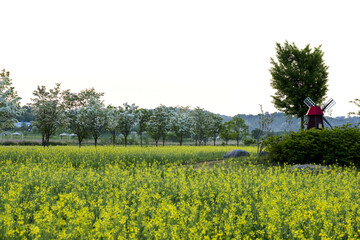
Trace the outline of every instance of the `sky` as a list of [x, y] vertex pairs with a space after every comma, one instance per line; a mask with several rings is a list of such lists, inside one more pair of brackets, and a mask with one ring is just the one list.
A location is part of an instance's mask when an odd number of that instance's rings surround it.
[[276, 92], [270, 85], [270, 58], [276, 59], [275, 44], [287, 41], [301, 48], [309, 44], [312, 49], [321, 45], [329, 75], [327, 97], [335, 100], [336, 104], [330, 112], [331, 116], [347, 116], [348, 112], [359, 110], [350, 101], [360, 97], [359, 57], [360, 53], [359, 13], [360, 1], [356, 0], [333, 1], [329, 0], [256, 0], [250, 1], [174, 0], [115, 0], [57, 0], [0, 0], [0, 68], [9, 71], [15, 89], [22, 98], [21, 104], [29, 103], [38, 84], [52, 89], [56, 83], [61, 83], [61, 87], [76, 92], [93, 87], [96, 91], [105, 93], [104, 103], [119, 106], [126, 102], [133, 103], [142, 108], [154, 108], [160, 105], [200, 107], [212, 112], [230, 116], [238, 114], [256, 114], [260, 112], [259, 103], [268, 112], [276, 112], [271, 96]]

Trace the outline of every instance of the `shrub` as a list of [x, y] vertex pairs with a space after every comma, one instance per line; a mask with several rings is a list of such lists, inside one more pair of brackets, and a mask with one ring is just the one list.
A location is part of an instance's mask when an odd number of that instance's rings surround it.
[[256, 144], [256, 140], [251, 138], [246, 138], [248, 139], [244, 139], [244, 141], [243, 141], [245, 146], [248, 146], [252, 144]]
[[273, 161], [281, 163], [298, 164], [314, 163], [319, 164], [333, 164], [337, 163], [341, 165], [353, 165], [360, 166], [360, 129], [344, 126], [342, 127], [336, 127], [333, 129], [327, 129], [319, 130], [313, 129], [297, 132], [293, 132], [287, 136], [277, 137], [270, 137], [266, 142], [266, 146], [269, 153], [269, 158]]

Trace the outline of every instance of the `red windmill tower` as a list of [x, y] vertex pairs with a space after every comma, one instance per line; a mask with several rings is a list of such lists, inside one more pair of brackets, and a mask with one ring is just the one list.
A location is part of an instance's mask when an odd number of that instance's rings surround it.
[[313, 128], [320, 129], [324, 128], [324, 122], [329, 126], [332, 128], [331, 124], [328, 121], [324, 116], [324, 111], [329, 110], [337, 103], [334, 100], [330, 98], [326, 103], [324, 103], [322, 107], [318, 106], [308, 97], [307, 97], [304, 102], [309, 108], [309, 109], [306, 115], [307, 115], [306, 126], [307, 124], [307, 129]]

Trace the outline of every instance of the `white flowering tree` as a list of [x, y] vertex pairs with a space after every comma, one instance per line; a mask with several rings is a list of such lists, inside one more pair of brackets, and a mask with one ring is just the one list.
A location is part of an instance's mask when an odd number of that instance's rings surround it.
[[106, 126], [107, 121], [106, 110], [104, 106], [104, 104], [99, 98], [93, 97], [89, 99], [89, 101], [84, 107], [79, 109], [79, 118], [78, 118], [80, 122], [88, 127], [90, 133], [94, 139], [94, 143], [96, 147], [97, 145], [98, 139], [103, 132]]
[[218, 136], [219, 136], [222, 129], [223, 125], [222, 123], [223, 119], [219, 114], [209, 113], [208, 116], [208, 135], [212, 138], [214, 146], [216, 145], [216, 140]]
[[147, 128], [150, 136], [155, 140], [156, 146], [158, 146], [158, 142], [161, 137], [163, 142], [163, 147], [165, 144], [165, 139], [170, 129], [170, 123], [169, 125], [171, 111], [170, 113], [170, 109], [163, 105], [160, 105], [160, 106], [154, 109], [149, 121], [148, 122]]
[[66, 126], [67, 122], [67, 118], [65, 116], [65, 109], [64, 96], [65, 92], [60, 91], [60, 84], [57, 82], [56, 86], [48, 91], [45, 86], [38, 86], [36, 90], [32, 94], [36, 97], [31, 99], [32, 101], [31, 106], [31, 110], [34, 114], [35, 121], [33, 122], [35, 126], [37, 126], [40, 131], [42, 135], [42, 144], [44, 147], [49, 145], [50, 136], [54, 134], [57, 128], [61, 126]]
[[15, 122], [17, 122], [16, 117], [20, 115], [21, 114], [21, 110], [19, 107], [19, 102], [21, 98], [19, 97], [18, 97], [17, 93], [12, 86], [12, 80], [8, 77], [10, 77], [10, 73], [5, 71], [5, 69], [4, 68], [0, 74], [0, 130], [5, 129], [3, 128], [13, 127]]
[[112, 143], [115, 147], [116, 139], [117, 134], [118, 136], [119, 130], [119, 123], [120, 113], [119, 109], [111, 105], [110, 105], [106, 107], [106, 112], [107, 120], [106, 129], [111, 132]]
[[191, 133], [192, 128], [192, 124], [193, 122], [190, 117], [190, 112], [188, 107], [179, 107], [174, 110], [170, 121], [171, 129], [177, 137], [179, 141], [180, 146], [182, 146], [183, 140], [185, 136]]
[[105, 94], [96, 92], [94, 88], [92, 88], [83, 90], [78, 93], [71, 93], [70, 91], [66, 91], [64, 96], [66, 107], [66, 115], [68, 119], [68, 129], [77, 136], [79, 146], [80, 148], [83, 140], [90, 135], [90, 130], [86, 122], [79, 119], [80, 115], [80, 109], [83, 109], [89, 102], [92, 97], [99, 98]]
[[120, 105], [119, 110], [118, 127], [120, 132], [124, 137], [124, 143], [126, 147], [127, 145], [127, 139], [131, 131], [135, 124], [136, 120], [136, 111], [138, 107], [134, 104], [129, 105], [128, 103], [124, 103], [122, 107]]
[[202, 108], [196, 107], [195, 109], [191, 111], [190, 116], [192, 120], [193, 124], [193, 130], [192, 128], [193, 134], [193, 136], [195, 141], [195, 145], [201, 145], [202, 141], [206, 142], [208, 127], [208, 123], [209, 123], [208, 119], [207, 114]]
[[137, 130], [140, 137], [140, 143], [142, 147], [143, 141], [143, 134], [146, 130], [147, 124], [150, 119], [152, 112], [151, 110], [143, 109], [137, 109], [136, 113], [137, 123]]

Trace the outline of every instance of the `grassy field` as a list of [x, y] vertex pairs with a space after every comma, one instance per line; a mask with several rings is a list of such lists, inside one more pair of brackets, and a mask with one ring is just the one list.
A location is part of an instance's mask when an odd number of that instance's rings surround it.
[[[248, 159], [243, 158], [220, 162], [211, 166], [195, 164], [198, 162], [221, 159], [223, 154], [235, 147], [97, 147], [51, 147], [47, 149], [39, 147], [0, 147], [0, 239], [235, 239], [358, 239], [360, 235], [360, 177], [356, 169], [333, 167], [331, 171], [317, 173], [305, 172], [290, 172], [290, 166], [269, 166], [248, 164]], [[241, 147], [254, 155], [255, 147]]]

